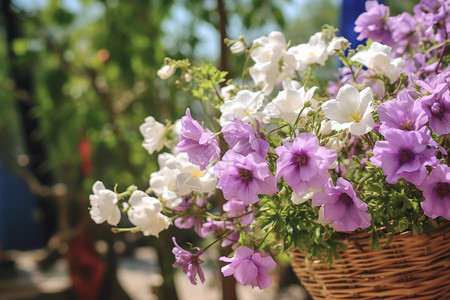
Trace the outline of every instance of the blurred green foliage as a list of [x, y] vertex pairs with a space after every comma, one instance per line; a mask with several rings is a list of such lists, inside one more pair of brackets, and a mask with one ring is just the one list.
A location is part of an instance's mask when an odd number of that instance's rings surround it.
[[[163, 81], [156, 76], [156, 71], [162, 64], [166, 56], [180, 58], [187, 55], [194, 59], [202, 59], [196, 48], [202, 37], [194, 29], [201, 23], [208, 24], [213, 28], [219, 28], [220, 20], [215, 1], [180, 1], [168, 0], [135, 1], [89, 0], [77, 1], [76, 9], [69, 9], [61, 1], [49, 0], [46, 5], [35, 11], [24, 10], [12, 2], [12, 11], [19, 20], [18, 36], [13, 40], [11, 46], [16, 63], [27, 69], [33, 81], [33, 90], [19, 90], [9, 72], [12, 62], [8, 55], [6, 41], [7, 27], [4, 21], [0, 28], [0, 95], [2, 99], [0, 108], [0, 123], [4, 147], [12, 158], [28, 151], [20, 146], [21, 119], [17, 112], [17, 101], [28, 101], [33, 106], [32, 117], [39, 119], [39, 126], [33, 134], [35, 139], [42, 139], [48, 153], [48, 160], [41, 162], [40, 168], [53, 174], [55, 182], [64, 182], [71, 189], [78, 189], [81, 181], [84, 190], [89, 191], [94, 180], [103, 180], [107, 186], [113, 186], [116, 182], [123, 186], [134, 184], [146, 185], [151, 172], [157, 168], [155, 155], [149, 156], [141, 146], [142, 138], [138, 129], [146, 116], [152, 115], [162, 123], [166, 119], [174, 120], [184, 114], [186, 105], [191, 99], [181, 91], [176, 90], [173, 80]], [[276, 4], [265, 0], [225, 2], [227, 13], [240, 16], [246, 28], [255, 28], [267, 21], [281, 26], [285, 24], [280, 5], [283, 1]], [[167, 50], [164, 44], [164, 22], [178, 23], [172, 9], [176, 5], [189, 15], [187, 28], [175, 46]], [[81, 162], [78, 148], [82, 140], [90, 142], [92, 150], [92, 173], [86, 178], [81, 178], [80, 166]], [[265, 13], [256, 13], [255, 8]]]

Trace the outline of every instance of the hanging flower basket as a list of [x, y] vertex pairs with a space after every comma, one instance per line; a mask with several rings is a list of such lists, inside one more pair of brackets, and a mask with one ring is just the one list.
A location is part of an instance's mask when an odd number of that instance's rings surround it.
[[[314, 299], [410, 299], [444, 299], [450, 295], [450, 222], [429, 234], [413, 235], [410, 231], [395, 235], [389, 245], [381, 250], [370, 250], [370, 236], [366, 233], [350, 234], [341, 241], [349, 248], [341, 253], [341, 259], [334, 260], [330, 267], [322, 260], [307, 259], [306, 255], [297, 250], [292, 252], [292, 266], [297, 276]], [[385, 245], [390, 237], [380, 239], [381, 244]]]
[[[423, 1], [414, 7], [414, 16], [405, 13], [396, 17], [389, 17], [389, 8], [375, 1], [367, 1], [366, 10], [355, 22], [355, 31], [360, 33], [359, 39], [370, 38], [365, 44], [352, 49], [347, 38], [336, 35], [336, 29], [326, 25], [306, 42], [292, 46], [281, 32], [272, 32], [253, 41], [251, 45], [242, 38], [226, 41], [233, 52], [242, 51], [245, 57], [242, 78], [228, 79], [226, 73], [207, 63], [196, 66], [187, 59], [179, 60], [167, 59], [158, 74], [163, 80], [176, 75], [176, 85], [199, 101], [205, 123], [195, 120], [195, 109], [188, 108], [179, 122], [162, 124], [150, 115], [140, 127], [144, 140], [142, 145], [151, 154], [162, 151], [158, 157], [159, 170], [152, 173], [145, 192], [132, 185], [120, 192], [109, 190], [100, 180], [93, 185], [90, 215], [96, 223], [109, 222], [115, 232], [131, 231], [156, 236], [172, 224], [181, 229], [192, 229], [202, 238], [214, 238], [205, 246], [187, 248], [174, 239], [175, 267], [183, 270], [191, 283], [204, 282], [200, 256], [213, 245], [232, 246], [234, 253], [219, 259], [228, 264], [221, 268], [223, 276], [234, 276], [239, 284], [265, 289], [272, 283], [268, 272], [275, 267], [275, 257], [291, 249], [301, 249], [305, 254], [294, 252], [292, 264], [303, 283], [316, 299], [440, 299], [450, 295], [450, 240], [449, 236], [450, 198], [450, 5], [444, 5], [445, 0]], [[318, 76], [327, 59], [332, 56], [339, 58], [344, 66], [339, 71], [339, 79], [326, 84]], [[119, 224], [122, 212], [135, 227], [125, 228]], [[327, 262], [304, 258], [319, 257]]]

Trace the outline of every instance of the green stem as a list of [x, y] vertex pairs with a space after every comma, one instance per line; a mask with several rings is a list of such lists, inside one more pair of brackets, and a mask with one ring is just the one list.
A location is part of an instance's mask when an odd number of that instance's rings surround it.
[[372, 150], [374, 147], [374, 143], [370, 135], [368, 133], [363, 135], [364, 138], [367, 142], [371, 148]]
[[311, 66], [308, 68], [308, 72], [306, 78], [305, 76], [305, 81], [303, 82], [303, 86], [306, 87], [309, 80], [312, 74], [314, 68], [315, 67]]
[[373, 176], [373, 173], [369, 173], [367, 174], [361, 179], [356, 187], [356, 190], [359, 190], [362, 184], [369, 178]]
[[140, 228], [138, 227], [124, 228], [120, 228], [114, 227], [116, 228], [111, 228], [111, 230], [113, 233], [128, 232], [136, 232], [140, 230]]
[[425, 53], [427, 53], [439, 48], [443, 46], [449, 45], [450, 44], [450, 40], [445, 40], [443, 43], [439, 44], [427, 49], [426, 51], [425, 49]]
[[202, 110], [209, 127], [210, 127], [212, 131], [216, 131], [216, 127], [210, 118], [208, 113], [207, 110], [207, 109], [203, 100], [199, 99], [199, 101], [201, 105]]
[[275, 226], [275, 224], [277, 223], [273, 222], [272, 223], [270, 230], [268, 230], [266, 234], [258, 247], [255, 248], [255, 251], [260, 249], [263, 245], [265, 241], [272, 231], [274, 230]]
[[[242, 77], [242, 82], [245, 86], [246, 76], [248, 72], [247, 68], [250, 56], [250, 51], [247, 51], [246, 49], [246, 55], [244, 64], [241, 77]], [[243, 88], [243, 86], [240, 87]]]
[[228, 236], [232, 233], [234, 232], [232, 230], [228, 230], [230, 231], [225, 232], [221, 235], [215, 240], [203, 249], [205, 251], [215, 244], [219, 241], [220, 241]]
[[350, 70], [355, 83], [357, 83], [357, 78], [356, 74], [353, 69], [351, 63], [350, 65], [349, 61], [345, 55], [343, 55], [339, 57], [341, 58], [341, 59], [347, 67], [349, 67]]
[[302, 109], [300, 111], [293, 126], [291, 133], [291, 137], [293, 137], [294, 134], [298, 124], [301, 118], [301, 116], [304, 110], [307, 106], [308, 105], [304, 105]]
[[265, 135], [267, 136], [276, 131], [289, 125], [288, 122], [287, 124], [280, 126], [272, 130]]

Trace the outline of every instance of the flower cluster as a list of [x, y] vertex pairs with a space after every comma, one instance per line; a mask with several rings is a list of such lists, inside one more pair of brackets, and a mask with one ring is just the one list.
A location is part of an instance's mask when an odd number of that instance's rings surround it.
[[[339, 256], [339, 238], [357, 231], [369, 231], [373, 247], [380, 247], [378, 240], [380, 235], [408, 230], [419, 233], [429, 230], [450, 219], [450, 46], [450, 2], [443, 0], [423, 0], [414, 9], [414, 15], [404, 13], [398, 16], [390, 16], [388, 7], [373, 1], [367, 1], [366, 10], [355, 22], [355, 30], [366, 43], [353, 50], [345, 38], [336, 36], [334, 28], [326, 26], [306, 43], [290, 46], [281, 32], [273, 32], [248, 44], [242, 36], [236, 41], [227, 40], [233, 53], [244, 53], [253, 64], [244, 66], [243, 78], [236, 81], [225, 79], [226, 74], [207, 64], [197, 67], [184, 60], [168, 60], [157, 73], [163, 80], [181, 71], [177, 84], [200, 102], [207, 126], [195, 119], [196, 113], [188, 108], [180, 123], [162, 125], [150, 116], [140, 128], [144, 138], [143, 146], [150, 153], [167, 149], [157, 157], [160, 169], [150, 175], [149, 188], [145, 193], [132, 186], [122, 193], [106, 189], [101, 182], [94, 183], [90, 214], [96, 223], [106, 222], [115, 226], [120, 222], [120, 211], [126, 213], [134, 228], [115, 228], [116, 231], [132, 230], [155, 236], [172, 224], [183, 229], [193, 228], [200, 237], [222, 242], [222, 246], [231, 245], [235, 251], [232, 258], [221, 256], [220, 261], [230, 263], [221, 269], [224, 276], [233, 275], [240, 284], [264, 289], [272, 283], [267, 273], [276, 266], [272, 256], [295, 247], [313, 257], [330, 261]], [[192, 284], [205, 281], [200, 257], [206, 249], [196, 247], [189, 251], [180, 247], [174, 239], [175, 268], [183, 269]], [[338, 82], [330, 82], [327, 89], [314, 75], [314, 69], [322, 67], [330, 57], [336, 57], [343, 62]], [[249, 75], [254, 85], [247, 85]]]

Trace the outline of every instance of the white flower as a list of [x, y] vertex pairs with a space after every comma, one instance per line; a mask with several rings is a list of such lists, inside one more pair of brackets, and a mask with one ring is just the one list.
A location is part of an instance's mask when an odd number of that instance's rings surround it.
[[283, 90], [291, 89], [293, 90], [297, 90], [301, 88], [301, 83], [298, 81], [291, 78], [286, 78], [286, 79], [282, 81], [282, 84]]
[[[343, 43], [349, 43], [349, 42], [346, 38], [342, 37], [334, 37], [330, 42], [327, 48], [327, 50], [330, 55], [334, 55], [335, 54], [335, 50], [341, 49]], [[350, 44], [346, 44], [348, 45]]]
[[374, 120], [372, 116], [373, 106], [372, 108], [373, 95], [372, 91], [369, 87], [360, 92], [353, 86], [348, 84], [339, 89], [337, 96], [337, 99], [332, 99], [327, 101], [322, 104], [322, 109], [326, 117], [331, 120], [331, 125], [333, 130], [338, 130], [349, 129], [350, 133], [357, 135], [362, 135], [367, 133], [373, 129], [374, 125]]
[[303, 109], [302, 115], [305, 116], [312, 108], [303, 108], [306, 102], [310, 102], [317, 87], [313, 87], [306, 92], [304, 87], [299, 88], [301, 89], [295, 90], [291, 90], [291, 89], [280, 91], [276, 98], [266, 106], [265, 111], [273, 118], [281, 118], [287, 122], [293, 124], [296, 120], [301, 110]]
[[151, 155], [155, 150], [158, 152], [162, 150], [164, 146], [167, 142], [165, 138], [165, 133], [166, 127], [162, 124], [158, 122], [151, 116], [146, 118], [144, 123], [140, 125], [139, 129], [144, 138], [142, 145]]
[[246, 48], [244, 43], [243, 43], [241, 39], [243, 37], [240, 37], [239, 40], [232, 44], [230, 47], [231, 52], [235, 54], [243, 52]]
[[185, 83], [186, 81], [187, 83], [191, 81], [192, 79], [192, 75], [189, 73], [185, 73], [184, 76]]
[[316, 33], [310, 37], [309, 42], [292, 47], [288, 49], [288, 53], [294, 55], [297, 62], [296, 69], [300, 71], [304, 71], [308, 65], [315, 63], [323, 66], [328, 58], [327, 43], [323, 40], [321, 31]]
[[400, 73], [399, 69], [405, 65], [405, 62], [403, 58], [392, 59], [392, 48], [388, 46], [381, 44], [377, 42], [373, 42], [369, 49], [359, 51], [350, 59], [360, 63], [376, 72], [386, 75], [389, 79], [391, 83], [395, 82], [399, 77]]
[[[345, 134], [344, 132], [344, 137], [338, 136], [334, 136], [327, 138], [324, 139], [326, 142], [325, 146], [326, 148], [337, 152], [341, 150], [345, 145]], [[331, 121], [329, 120], [323, 120], [322, 119], [321, 124], [320, 132], [323, 138], [331, 134], [333, 129], [332, 128]]]
[[163, 230], [168, 228], [171, 224], [170, 219], [166, 216], [160, 213], [163, 207], [161, 203], [158, 199], [148, 196], [145, 192], [137, 190], [138, 191], [134, 191], [129, 200], [131, 207], [128, 211], [128, 215], [130, 222], [140, 228], [146, 236], [152, 235], [158, 237], [159, 233]]
[[225, 102], [231, 99], [236, 93], [236, 86], [234, 85], [228, 85], [223, 87], [222, 87], [220, 91], [220, 94], [223, 99], [224, 103]]
[[262, 91], [266, 94], [270, 94], [276, 84], [293, 75], [296, 63], [295, 58], [293, 55], [286, 52], [286, 41], [284, 35], [280, 32], [275, 31], [270, 33], [268, 37], [264, 36], [254, 40], [253, 45], [254, 49], [251, 53], [251, 58], [255, 61], [255, 65], [250, 68], [249, 72], [256, 85], [262, 87]]
[[120, 210], [117, 206], [118, 199], [116, 194], [112, 191], [105, 188], [104, 184], [100, 181], [96, 181], [93, 186], [93, 193], [95, 194], [89, 196], [90, 204], [91, 205], [90, 214], [95, 223], [100, 224], [106, 221], [111, 225], [115, 226], [119, 223], [121, 215]]
[[295, 204], [299, 204], [303, 203], [312, 198], [314, 194], [320, 190], [309, 188], [304, 192], [306, 193], [301, 194], [301, 195], [294, 192], [292, 192], [291, 199]]
[[169, 65], [165, 65], [157, 71], [157, 75], [162, 79], [164, 80], [167, 79], [173, 75], [175, 71], [175, 69]]
[[330, 222], [328, 222], [326, 221], [324, 215], [324, 206], [322, 205], [319, 209], [319, 213], [317, 222], [322, 225], [325, 226]]
[[327, 136], [331, 134], [332, 132], [331, 121], [327, 120], [323, 120], [322, 119], [320, 128], [320, 132], [323, 136]]
[[157, 171], [151, 174], [150, 179], [150, 186], [154, 192], [164, 203], [167, 207], [172, 208], [176, 207], [180, 204], [182, 199], [175, 192], [175, 178], [180, 172], [177, 170], [164, 167]]
[[173, 127], [172, 128], [172, 132], [177, 136], [181, 135], [182, 131], [182, 126], [181, 119], [177, 119], [175, 122]]
[[192, 192], [205, 193], [210, 193], [216, 188], [217, 179], [214, 174], [212, 167], [207, 167], [207, 169], [203, 171], [196, 165], [189, 162], [188, 157], [186, 153], [182, 153], [175, 155], [168, 153], [159, 154], [158, 161], [160, 166], [160, 170], [151, 174], [150, 185], [156, 195], [162, 199], [167, 207], [173, 208], [177, 206], [181, 203], [181, 196], [187, 195]]
[[267, 114], [263, 110], [265, 95], [263, 92], [251, 92], [247, 90], [242, 90], [237, 93], [236, 97], [226, 102], [222, 105], [220, 109], [221, 113], [220, 121], [220, 125], [223, 126], [230, 123], [229, 117], [235, 116], [245, 122], [250, 123], [257, 123], [255, 122], [268, 123], [268, 118]]

